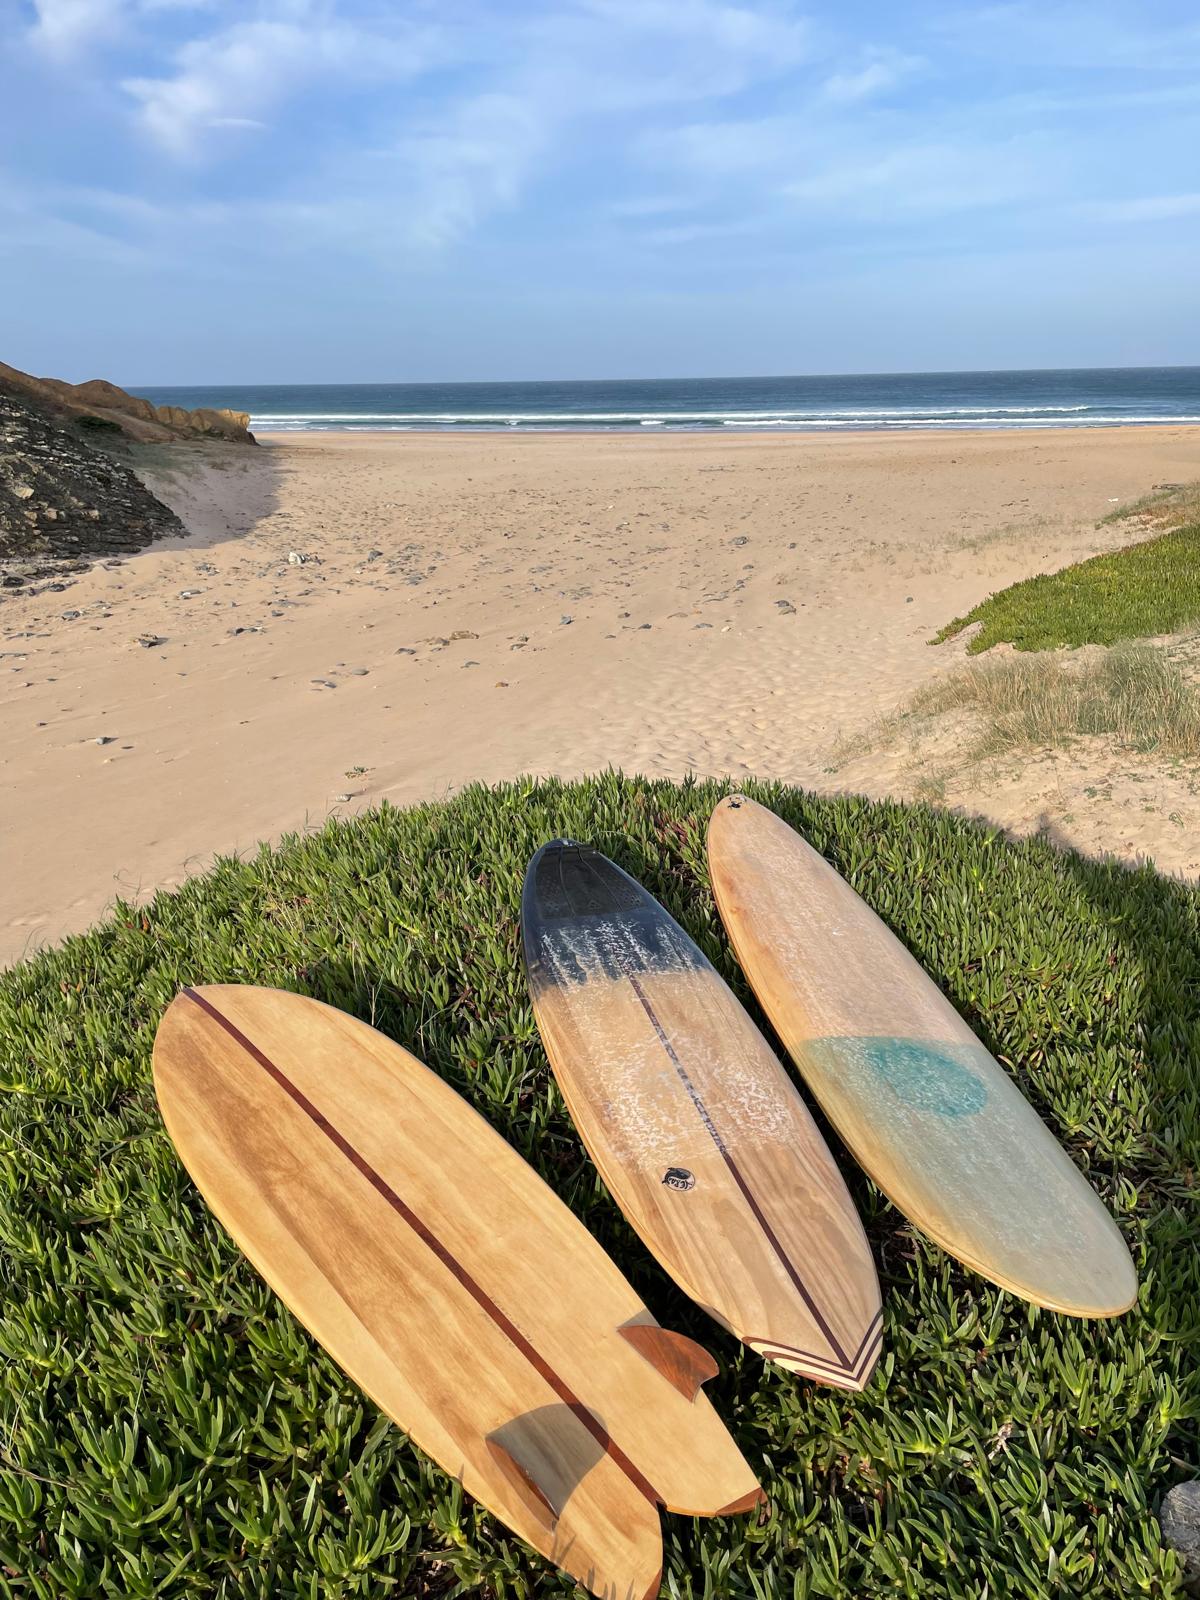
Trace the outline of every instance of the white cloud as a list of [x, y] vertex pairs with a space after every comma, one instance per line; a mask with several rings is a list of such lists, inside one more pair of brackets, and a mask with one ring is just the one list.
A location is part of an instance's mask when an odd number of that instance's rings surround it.
[[437, 129], [400, 129], [393, 151], [401, 193], [396, 198], [410, 208], [410, 240], [423, 246], [442, 246], [469, 230], [488, 214], [512, 205], [535, 173], [552, 164], [578, 127], [593, 119], [619, 117], [723, 97], [784, 74], [812, 53], [810, 30], [791, 5], [726, 6], [713, 0], [577, 0], [518, 18], [473, 43], [490, 64], [492, 88], [448, 103]]
[[54, 55], [69, 55], [98, 36], [113, 33], [119, 26], [127, 9], [126, 0], [32, 0], [36, 18], [31, 33], [34, 43]]
[[548, 132], [532, 107], [516, 95], [483, 95], [458, 106], [438, 128], [401, 137], [393, 154], [405, 176], [401, 180], [411, 192], [408, 199], [409, 235], [414, 244], [439, 247], [471, 228], [482, 216], [513, 203], [536, 158], [544, 148]]
[[869, 221], [943, 215], [997, 205], [1028, 202], [1041, 193], [1047, 173], [1046, 153], [1039, 140], [1018, 138], [992, 144], [920, 142], [860, 152], [856, 158], [819, 165], [809, 176], [785, 183], [781, 192], [801, 207]]
[[204, 10], [219, 0], [31, 0], [35, 20], [28, 34], [34, 45], [50, 56], [68, 58], [80, 54], [83, 47], [115, 42], [129, 33], [135, 24], [162, 11]]
[[839, 104], [855, 103], [884, 94], [912, 76], [925, 65], [918, 57], [898, 55], [878, 56], [856, 71], [842, 71], [829, 75], [822, 87], [823, 97], [828, 101]]
[[723, 203], [727, 217], [770, 214], [778, 223], [805, 217], [872, 223], [936, 217], [997, 205], [1030, 203], [1045, 196], [1059, 169], [1053, 145], [1037, 134], [991, 139], [949, 127], [923, 139], [890, 118], [882, 122], [813, 113], [689, 125], [642, 143], [645, 164], [705, 190], [709, 203]]
[[123, 86], [140, 104], [140, 121], [156, 142], [177, 157], [188, 157], [202, 150], [206, 131], [212, 128], [261, 128], [263, 116], [286, 98], [318, 81], [325, 85], [336, 79], [387, 78], [401, 80], [421, 70], [431, 35], [415, 28], [380, 35], [336, 16], [331, 9], [287, 0], [274, 8], [275, 15], [237, 22], [206, 37], [191, 40], [176, 51], [168, 75], [127, 79]]

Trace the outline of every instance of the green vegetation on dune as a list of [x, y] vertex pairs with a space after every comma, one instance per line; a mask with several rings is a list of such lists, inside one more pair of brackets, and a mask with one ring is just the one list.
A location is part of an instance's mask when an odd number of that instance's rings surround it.
[[977, 735], [957, 746], [960, 757], [980, 760], [1021, 750], [1065, 748], [1081, 737], [1105, 735], [1121, 748], [1167, 756], [1200, 757], [1200, 699], [1194, 686], [1162, 650], [1146, 644], [1122, 644], [1083, 660], [1058, 656], [1006, 657], [989, 664], [973, 663], [933, 680], [910, 699], [906, 715], [931, 716], [949, 712], [972, 712], [980, 718]]
[[0, 977], [0, 1355], [0, 1594], [4, 1599], [337, 1600], [342, 1596], [565, 1595], [571, 1587], [457, 1491], [316, 1349], [205, 1210], [161, 1128], [148, 1073], [154, 1028], [184, 982], [251, 981], [309, 993], [371, 1021], [431, 1063], [522, 1151], [597, 1233], [661, 1318], [717, 1352], [723, 1371], [708, 1389], [771, 1496], [766, 1520], [664, 1518], [669, 1594], [758, 1600], [868, 1597], [1176, 1596], [1181, 1590], [1152, 1513], [1163, 1490], [1195, 1465], [1200, 1406], [1200, 1257], [1195, 1246], [1194, 1175], [1200, 1168], [1200, 923], [1197, 892], [1146, 870], [1133, 873], [999, 837], [946, 814], [754, 785], [749, 790], [807, 833], [910, 945], [1061, 1136], [1126, 1231], [1143, 1277], [1139, 1308], [1113, 1323], [1083, 1324], [1038, 1311], [990, 1286], [913, 1233], [839, 1150], [880, 1264], [887, 1319], [882, 1365], [861, 1397], [814, 1386], [762, 1365], [681, 1297], [633, 1237], [581, 1149], [544, 1062], [524, 986], [517, 921], [522, 871], [535, 846], [559, 833], [593, 841], [658, 893], [745, 997], [709, 895], [702, 842], [718, 787], [604, 778], [471, 789], [447, 805], [381, 810], [216, 869], [142, 909], [122, 908], [95, 930]]
[[967, 647], [975, 655], [1005, 641], [1026, 652], [1092, 644], [1109, 645], [1124, 639], [1168, 633], [1200, 620], [1200, 498], [1193, 488], [1180, 493], [1150, 496], [1105, 521], [1137, 518], [1146, 526], [1167, 528], [1157, 536], [1050, 573], [1024, 580], [996, 593], [941, 629], [932, 642], [943, 643], [976, 622], [982, 625]]

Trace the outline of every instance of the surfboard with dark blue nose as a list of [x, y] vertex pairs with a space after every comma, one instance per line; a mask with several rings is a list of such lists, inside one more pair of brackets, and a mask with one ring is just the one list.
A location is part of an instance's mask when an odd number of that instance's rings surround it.
[[248, 986], [215, 985], [184, 991], [165, 1012], [154, 1045], [154, 1083], [169, 1134], [205, 1200], [267, 1282], [349, 1376], [440, 1465], [526, 1542], [605, 1600], [649, 1600], [660, 1591], [660, 1503], [694, 1516], [748, 1510], [764, 1499], [752, 1472], [699, 1386], [717, 1367], [693, 1341], [662, 1328], [603, 1249], [525, 1161], [452, 1088], [399, 1046], [360, 1021], [309, 998]]
[[782, 819], [753, 801], [735, 794], [717, 804], [708, 827], [708, 853], [714, 894], [730, 940], [756, 995], [832, 1124], [868, 1174], [906, 1217], [947, 1251], [988, 1279], [1041, 1306], [1080, 1317], [1108, 1317], [1127, 1310], [1138, 1294], [1135, 1270], [1120, 1231], [1058, 1141], [916, 960], [843, 878]]
[[587, 847], [556, 840], [539, 850], [526, 872], [522, 909], [524, 947], [535, 1014], [549, 1060], [581, 1136], [615, 1200], [659, 1262], [694, 1300], [762, 1356], [818, 1381], [860, 1390], [878, 1359], [883, 1329], [879, 1287], [868, 1243], [839, 1169], [783, 1067], [724, 981], [666, 910], [613, 862]]

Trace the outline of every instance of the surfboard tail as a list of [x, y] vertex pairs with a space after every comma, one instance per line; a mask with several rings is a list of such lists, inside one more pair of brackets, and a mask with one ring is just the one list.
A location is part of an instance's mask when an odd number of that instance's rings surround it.
[[771, 1361], [798, 1375], [820, 1383], [858, 1392], [866, 1388], [881, 1353], [883, 1334], [883, 1314], [881, 1309], [871, 1321], [854, 1352], [837, 1358], [794, 1347], [766, 1336], [743, 1336], [743, 1342], [766, 1360]]

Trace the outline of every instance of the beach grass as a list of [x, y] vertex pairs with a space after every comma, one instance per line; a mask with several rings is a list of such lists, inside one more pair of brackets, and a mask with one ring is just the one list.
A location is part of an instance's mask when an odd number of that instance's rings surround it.
[[962, 748], [969, 759], [989, 759], [1022, 750], [1067, 748], [1079, 738], [1104, 735], [1117, 746], [1134, 752], [1200, 758], [1200, 697], [1192, 683], [1164, 651], [1149, 645], [1124, 643], [1079, 662], [1056, 655], [1012, 656], [988, 663], [974, 663], [935, 679], [911, 698], [908, 711], [920, 717], [969, 713], [977, 719], [976, 734]]
[[312, 995], [368, 1020], [424, 1058], [508, 1137], [599, 1236], [660, 1318], [715, 1350], [723, 1369], [708, 1391], [771, 1496], [765, 1518], [664, 1519], [667, 1593], [679, 1599], [1082, 1597], [1178, 1596], [1176, 1560], [1161, 1547], [1154, 1508], [1168, 1485], [1195, 1472], [1200, 1412], [1200, 1255], [1195, 1244], [1200, 1132], [1200, 895], [1184, 884], [1004, 838], [949, 814], [749, 783], [749, 791], [802, 829], [897, 931], [1023, 1088], [1111, 1209], [1132, 1247], [1143, 1283], [1138, 1308], [1113, 1322], [1082, 1323], [1037, 1310], [986, 1283], [915, 1233], [833, 1143], [868, 1228], [884, 1291], [887, 1335], [879, 1371], [861, 1396], [815, 1386], [763, 1365], [677, 1292], [631, 1233], [581, 1148], [547, 1067], [530, 1011], [519, 951], [518, 910], [523, 867], [539, 843], [564, 833], [607, 851], [662, 899], [752, 1006], [715, 914], [703, 860], [706, 817], [727, 786], [604, 777], [471, 788], [447, 804], [377, 810], [214, 869], [0, 976], [0, 1595], [6, 1600], [333, 1600], [353, 1596], [565, 1596], [572, 1586], [464, 1497], [322, 1354], [256, 1275], [200, 1201], [162, 1128], [150, 1083], [150, 1048], [160, 1016], [181, 984], [253, 981]]
[[975, 624], [981, 625], [966, 646], [970, 654], [979, 654], [1004, 641], [1020, 651], [1038, 651], [1092, 644], [1110, 645], [1120, 640], [1165, 634], [1200, 621], [1200, 488], [1190, 486], [1151, 495], [1106, 518], [1105, 522], [1137, 520], [1144, 529], [1166, 529], [1153, 537], [1050, 573], [1035, 576], [1000, 590], [942, 628], [931, 642], [942, 643]]

